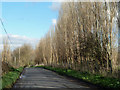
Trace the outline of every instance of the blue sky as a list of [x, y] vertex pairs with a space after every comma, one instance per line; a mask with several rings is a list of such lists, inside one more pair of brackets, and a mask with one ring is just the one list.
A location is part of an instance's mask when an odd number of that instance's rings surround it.
[[46, 34], [49, 29], [49, 27], [53, 24], [52, 21], [53, 19], [57, 19], [58, 15], [58, 10], [54, 10], [54, 8], [58, 8], [53, 6], [54, 5], [56, 5], [52, 3], [54, 2], [35, 2], [37, 3], [29, 2], [9, 2], [5, 3], [6, 2], [2, 3], [2, 18], [8, 33], [11, 34], [15, 35], [19, 35], [28, 37], [33, 38], [40, 38]]
[[[11, 48], [13, 49], [22, 45], [25, 43], [28, 43], [31, 44], [34, 48], [38, 42], [42, 36], [43, 37], [46, 34], [51, 26], [51, 25], [55, 25], [56, 21], [58, 17], [59, 7], [60, 9], [60, 3], [52, 2], [19, 2], [2, 2], [2, 20], [4, 23], [4, 25], [8, 33], [10, 38], [13, 45], [10, 44]], [[3, 39], [2, 38], [6, 37], [5, 33], [1, 25], [0, 26], [1, 31], [2, 29], [2, 34], [0, 34], [0, 49], [4, 48], [3, 47], [2, 42]]]

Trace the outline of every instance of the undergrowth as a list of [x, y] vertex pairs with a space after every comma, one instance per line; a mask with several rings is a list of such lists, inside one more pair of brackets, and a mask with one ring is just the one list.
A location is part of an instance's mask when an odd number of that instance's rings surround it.
[[13, 68], [11, 68], [11, 71], [7, 73], [2, 76], [2, 86], [3, 90], [5, 88], [11, 88], [12, 86], [16, 81], [19, 77], [19, 76], [23, 69], [23, 67], [21, 67], [17, 69]]

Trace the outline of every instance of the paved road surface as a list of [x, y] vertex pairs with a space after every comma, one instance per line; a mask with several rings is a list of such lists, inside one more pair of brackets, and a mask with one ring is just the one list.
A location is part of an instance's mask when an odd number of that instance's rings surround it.
[[75, 80], [62, 76], [59, 75], [54, 72], [41, 68], [25, 68], [21, 76], [20, 77], [20, 78], [13, 87], [14, 88], [90, 88], [90, 86], [85, 84], [86, 83], [80, 82], [78, 82]]

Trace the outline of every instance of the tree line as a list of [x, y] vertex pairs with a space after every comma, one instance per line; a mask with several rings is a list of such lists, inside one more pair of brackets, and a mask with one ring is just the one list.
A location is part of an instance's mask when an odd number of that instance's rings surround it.
[[42, 63], [49, 66], [73, 69], [78, 70], [83, 72], [87, 72], [96, 74], [98, 73], [104, 75], [111, 75], [117, 71], [118, 67], [118, 40], [118, 30], [117, 21], [118, 7], [118, 3], [112, 2], [68, 2], [64, 3], [62, 3], [61, 8], [59, 11], [59, 16], [57, 20], [57, 24], [55, 26], [51, 27], [49, 31], [44, 38], [41, 39], [35, 51], [36, 57], [35, 59], [36, 63]]
[[25, 44], [20, 47], [16, 48], [13, 50], [11, 50], [10, 45], [8, 39], [4, 38], [3, 43], [3, 49], [1, 53], [2, 59], [1, 57], [2, 61], [1, 59], [2, 63], [1, 61], [2, 65], [2, 74], [6, 73], [7, 71], [8, 73], [11, 67], [17, 68], [27, 66], [28, 66], [36, 64], [34, 62], [35, 55], [34, 50], [30, 44]]

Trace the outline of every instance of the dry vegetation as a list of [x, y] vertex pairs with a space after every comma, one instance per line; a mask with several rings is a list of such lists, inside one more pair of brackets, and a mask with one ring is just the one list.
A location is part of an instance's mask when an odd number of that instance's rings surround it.
[[14, 60], [15, 64], [16, 65], [20, 67], [21, 66], [28, 66], [34, 64], [34, 58], [35, 54], [34, 56], [34, 51], [32, 47], [32, 46], [29, 45], [29, 44], [25, 44], [19, 48], [16, 48], [13, 52], [13, 56], [15, 56], [13, 60]]
[[7, 39], [2, 40], [4, 41], [3, 44], [4, 45], [2, 53], [2, 74], [4, 74], [10, 71], [12, 67], [17, 68], [27, 66], [35, 64], [34, 63], [34, 57], [35, 59], [34, 51], [32, 47], [33, 46], [28, 45], [30, 44], [25, 44], [22, 46], [13, 50], [13, 51], [10, 50], [10, 46]]
[[10, 71], [11, 66], [12, 65], [8, 64], [8, 61], [12, 60], [11, 59], [11, 54], [10, 47], [7, 40], [5, 38], [3, 41], [3, 46], [4, 44], [2, 54], [1, 53], [2, 58], [2, 63], [1, 61], [2, 65], [2, 74], [4, 74]]
[[118, 39], [118, 30], [116, 25], [117, 25], [117, 16], [118, 10], [117, 3], [111, 2], [113, 3], [102, 2], [98, 3], [94, 2], [92, 3], [76, 2], [78, 3], [72, 2], [68, 2], [66, 3], [62, 3], [61, 8], [59, 12], [59, 17], [55, 26], [56, 27], [51, 28], [44, 38], [41, 39], [36, 49], [36, 58], [35, 60], [37, 64], [42, 63], [48, 66], [67, 68], [78, 70], [84, 72], [88, 72], [96, 74], [97, 73], [107, 76], [112, 75], [116, 77], [118, 70], [118, 59], [117, 54], [118, 54], [117, 50], [118, 46], [117, 47], [116, 43]]

